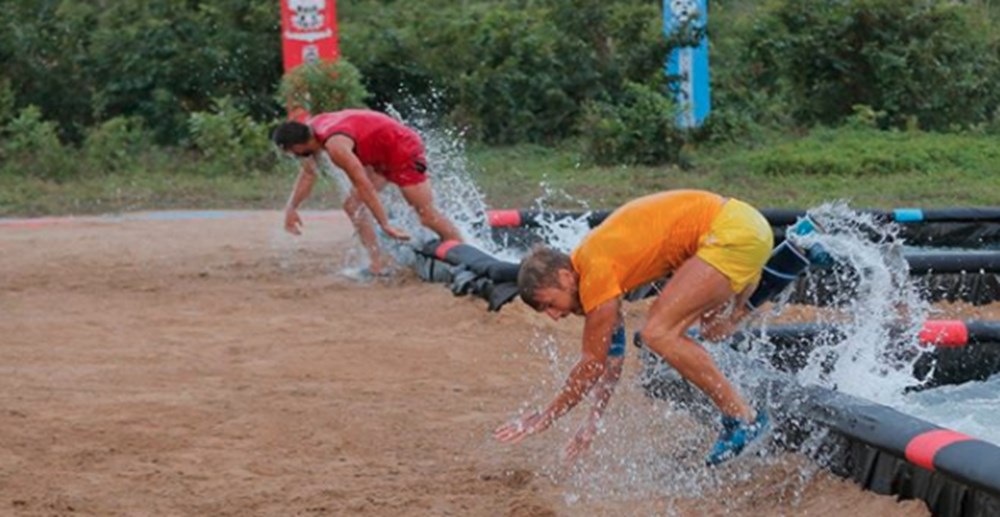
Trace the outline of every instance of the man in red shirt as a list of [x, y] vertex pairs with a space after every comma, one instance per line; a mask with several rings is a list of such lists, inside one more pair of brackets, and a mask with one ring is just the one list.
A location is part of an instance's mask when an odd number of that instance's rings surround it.
[[317, 175], [316, 152], [326, 152], [334, 165], [345, 171], [353, 186], [343, 205], [370, 257], [369, 272], [375, 275], [383, 274], [388, 261], [379, 248], [369, 212], [386, 235], [399, 240], [410, 239], [406, 232], [389, 225], [386, 213], [377, 194], [388, 182], [397, 185], [406, 201], [418, 214], [421, 224], [437, 233], [444, 240], [462, 240], [460, 233], [453, 223], [434, 206], [432, 190], [428, 179], [424, 145], [418, 134], [390, 116], [371, 110], [348, 109], [340, 111], [320, 114], [302, 122], [291, 121], [281, 124], [272, 135], [277, 147], [301, 157], [301, 169], [285, 209], [285, 230], [296, 235], [301, 234], [302, 221], [296, 209], [310, 194]]

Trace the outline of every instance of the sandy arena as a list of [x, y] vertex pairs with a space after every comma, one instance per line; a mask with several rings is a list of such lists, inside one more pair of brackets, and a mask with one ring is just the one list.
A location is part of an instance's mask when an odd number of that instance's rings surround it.
[[[305, 235], [296, 239], [282, 233], [279, 212], [257, 212], [224, 219], [74, 222], [0, 228], [0, 516], [535, 516], [706, 515], [927, 516], [925, 504], [868, 493], [790, 453], [752, 459], [708, 473], [698, 465], [713, 429], [671, 411], [669, 403], [645, 399], [634, 382], [637, 370], [633, 348], [620, 391], [612, 402], [606, 434], [595, 441], [594, 451], [573, 468], [562, 465], [559, 454], [579, 420], [568, 417], [555, 428], [514, 447], [493, 442], [492, 430], [528, 405], [542, 403], [554, 393], [576, 352], [580, 321], [550, 322], [517, 302], [491, 314], [480, 299], [454, 297], [443, 285], [423, 283], [408, 273], [386, 282], [363, 284], [339, 274], [353, 243], [350, 225], [340, 212], [306, 221]], [[557, 353], [554, 359], [544, 352], [546, 335]]]

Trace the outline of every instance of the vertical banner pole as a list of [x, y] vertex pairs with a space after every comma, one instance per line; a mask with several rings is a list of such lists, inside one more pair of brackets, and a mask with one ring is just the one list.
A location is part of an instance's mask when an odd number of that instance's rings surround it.
[[[336, 13], [336, 0], [280, 0], [282, 49], [285, 75], [303, 63], [319, 61], [335, 61], [339, 56], [338, 35]], [[305, 109], [300, 106], [294, 106], [289, 103], [286, 108], [290, 120], [304, 120], [309, 115]]]
[[304, 63], [315, 61], [332, 61], [337, 59], [339, 55], [335, 0], [281, 0], [281, 19], [283, 58], [285, 73]]
[[711, 110], [708, 53], [708, 37], [704, 30], [707, 26], [708, 0], [663, 0], [664, 32], [670, 37], [679, 30], [696, 31], [702, 34], [697, 46], [676, 47], [668, 56], [666, 70], [667, 77], [676, 78], [677, 92], [675, 98], [680, 110], [677, 120], [677, 126], [684, 128], [700, 127]]

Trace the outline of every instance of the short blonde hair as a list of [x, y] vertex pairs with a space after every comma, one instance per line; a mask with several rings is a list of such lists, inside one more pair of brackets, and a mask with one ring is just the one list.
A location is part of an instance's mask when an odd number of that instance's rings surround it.
[[569, 255], [553, 248], [539, 244], [521, 262], [517, 280], [520, 297], [524, 302], [535, 310], [539, 310], [539, 304], [535, 296], [537, 289], [559, 287], [558, 271], [562, 269], [573, 271], [573, 266]]

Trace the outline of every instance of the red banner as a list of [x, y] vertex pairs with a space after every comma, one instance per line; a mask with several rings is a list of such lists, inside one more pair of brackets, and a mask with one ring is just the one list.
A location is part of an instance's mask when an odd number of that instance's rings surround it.
[[282, 35], [284, 68], [287, 73], [304, 62], [336, 60], [339, 55], [335, 0], [281, 0]]

